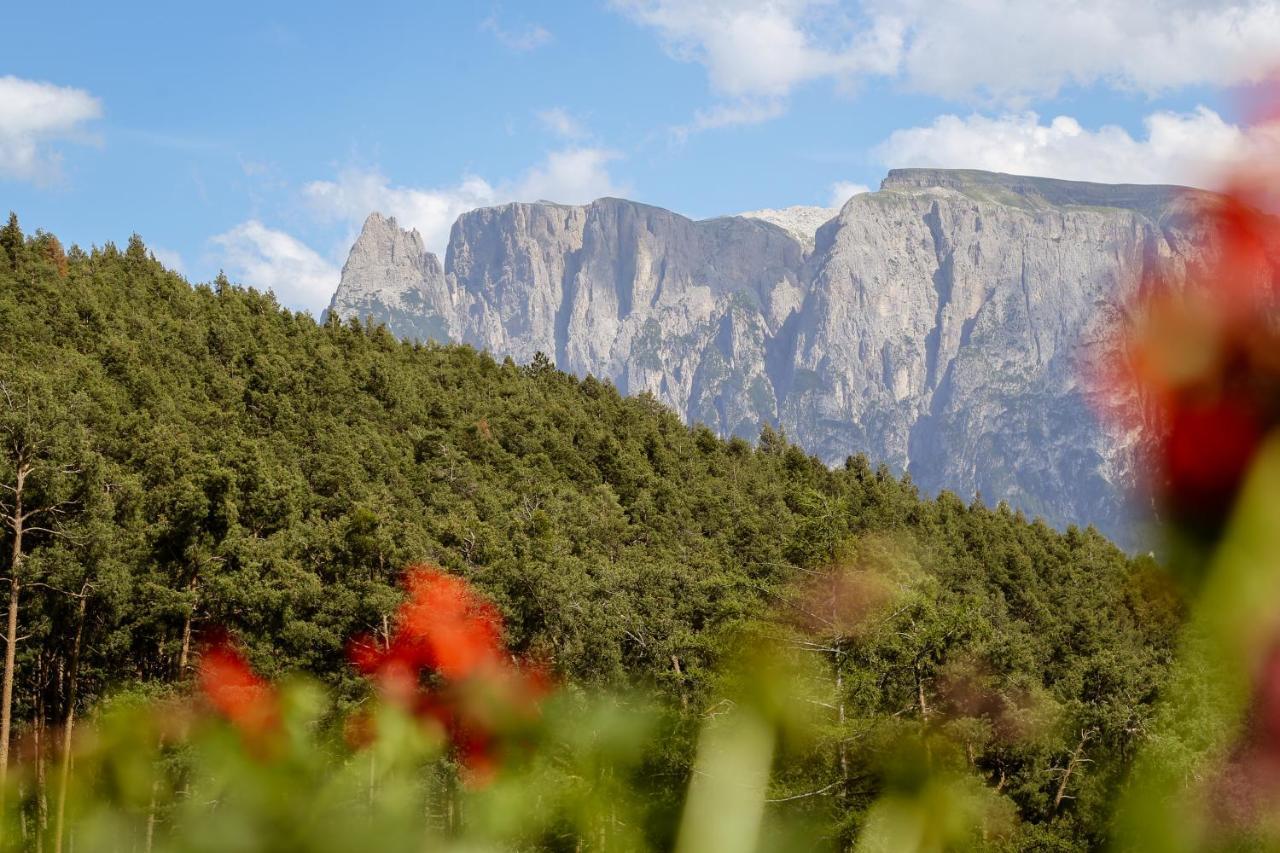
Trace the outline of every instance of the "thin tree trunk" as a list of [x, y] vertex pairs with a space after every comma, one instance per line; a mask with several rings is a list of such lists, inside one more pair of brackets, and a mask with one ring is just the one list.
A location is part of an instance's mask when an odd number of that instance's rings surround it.
[[[19, 810], [18, 817], [18, 824], [21, 835], [22, 845], [20, 849], [26, 847], [29, 839], [33, 834], [31, 816], [27, 810]], [[17, 787], [18, 801], [22, 802], [25, 796], [25, 785], [20, 781]]]
[[[918, 659], [914, 666], [918, 702], [922, 724], [927, 726], [929, 722], [930, 710], [926, 698], [925, 681], [921, 674], [920, 663]], [[932, 767], [933, 751], [931, 739], [927, 737], [923, 740], [925, 759], [928, 765]]]
[[835, 681], [838, 729], [838, 764], [842, 786], [840, 795], [842, 799], [847, 795], [847, 786], [849, 779], [849, 766], [848, 751], [845, 736], [846, 713], [843, 690], [843, 677], [841, 661], [841, 656], [838, 652], [835, 656], [836, 664], [836, 677]]
[[847, 805], [849, 794], [850, 764], [848, 746], [846, 739], [846, 714], [843, 678], [843, 651], [844, 633], [841, 616], [841, 570], [833, 567], [828, 569], [827, 578], [830, 582], [829, 615], [829, 623], [831, 631], [830, 646], [832, 650], [832, 661], [835, 677], [834, 702], [836, 706], [837, 726], [837, 766], [841, 783], [837, 794], [841, 803]]
[[1089, 732], [1085, 730], [1072, 754], [1064, 771], [1054, 799], [1052, 812], [1055, 814], [1066, 795], [1067, 786], [1071, 776], [1081, 761], [1083, 750], [1089, 737]]
[[684, 687], [684, 678], [678, 656], [674, 654], [670, 656], [673, 664], [674, 673], [681, 684], [680, 691], [682, 710], [688, 710], [688, 697]]
[[38, 659], [38, 673], [36, 695], [37, 708], [34, 729], [36, 808], [35, 833], [35, 848], [41, 852], [44, 848], [44, 832], [47, 828], [48, 816], [46, 755], [47, 749], [47, 714], [45, 702], [46, 665], [44, 655], [42, 651]]
[[181, 679], [185, 674], [188, 666], [191, 644], [193, 620], [196, 606], [194, 593], [196, 589], [196, 579], [194, 575], [188, 585], [189, 592], [193, 593], [193, 601], [184, 618], [180, 656], [178, 670], [178, 678]]
[[154, 833], [157, 820], [158, 802], [160, 779], [158, 775], [153, 782], [148, 810], [145, 839], [145, 853], [151, 853], [153, 847]]
[[5, 665], [2, 692], [0, 696], [0, 797], [2, 797], [7, 778], [9, 760], [13, 688], [17, 637], [17, 628], [20, 592], [20, 576], [23, 554], [22, 550], [24, 526], [23, 489], [28, 471], [25, 465], [20, 465], [17, 472], [14, 510], [10, 520], [13, 536], [10, 576], [10, 595], [6, 635]]
[[67, 699], [67, 708], [63, 735], [62, 756], [55, 820], [55, 853], [62, 853], [65, 824], [65, 812], [72, 760], [72, 739], [75, 717], [78, 665], [88, 597], [88, 590], [87, 586], [81, 590], [76, 632], [74, 637], [69, 668]]
[[914, 668], [917, 691], [917, 696], [921, 719], [927, 722], [930, 713], [926, 698], [924, 687], [924, 681], [921, 676], [919, 663], [917, 662]]
[[451, 774], [446, 773], [445, 779], [446, 793], [446, 832], [450, 838], [455, 836], [460, 826], [460, 808], [457, 798], [457, 783]]

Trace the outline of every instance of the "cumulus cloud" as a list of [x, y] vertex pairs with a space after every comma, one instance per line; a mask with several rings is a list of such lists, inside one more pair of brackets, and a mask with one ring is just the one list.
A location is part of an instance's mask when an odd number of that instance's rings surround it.
[[847, 86], [869, 77], [889, 78], [910, 89], [951, 98], [1021, 106], [1031, 97], [1050, 97], [1065, 86], [1101, 84], [1150, 94], [1195, 85], [1230, 85], [1258, 80], [1275, 62], [1275, 46], [1280, 43], [1280, 0], [1042, 0], [957, 0], [941, 4], [933, 0], [614, 0], [613, 5], [633, 20], [656, 31], [672, 56], [704, 65], [714, 92], [732, 99], [787, 96], [798, 84], [825, 78]]
[[553, 38], [552, 33], [540, 25], [530, 24], [515, 28], [507, 28], [499, 20], [495, 13], [483, 20], [480, 25], [481, 30], [488, 32], [503, 45], [509, 49], [518, 52], [528, 52], [548, 44]]
[[912, 88], [957, 99], [974, 95], [1007, 103], [1034, 96], [1052, 96], [1065, 86], [1101, 84], [1150, 94], [1195, 85], [1226, 86], [1258, 80], [1273, 67], [1280, 38], [1280, 4], [1274, 0], [1054, 0], [1032, 3], [1010, 0], [967, 0], [941, 4], [919, 0], [875, 0], [876, 15], [902, 15], [908, 23], [908, 35], [900, 61], [900, 73]]
[[466, 176], [456, 185], [437, 188], [419, 188], [394, 185], [378, 171], [355, 169], [343, 171], [335, 181], [315, 181], [304, 187], [304, 193], [319, 216], [330, 221], [344, 221], [356, 228], [370, 212], [377, 211], [393, 216], [405, 227], [417, 228], [429, 250], [443, 254], [452, 224], [460, 214], [472, 209], [513, 201], [534, 201], [543, 199], [566, 203], [584, 203], [600, 196], [625, 194], [627, 190], [610, 176], [608, 165], [620, 155], [607, 149], [588, 147], [574, 147], [551, 153], [541, 162], [513, 181], [494, 183], [478, 176]]
[[546, 157], [543, 163], [530, 169], [512, 187], [499, 189], [511, 201], [549, 200], [564, 203], [581, 204], [603, 196], [627, 195], [627, 186], [616, 183], [608, 171], [608, 164], [622, 156], [615, 151], [601, 148], [582, 147], [553, 152]]
[[843, 181], [831, 184], [828, 207], [839, 209], [852, 197], [870, 191], [870, 187], [858, 183]]
[[[613, 180], [606, 167], [619, 155], [606, 149], [577, 147], [553, 152], [513, 181], [494, 183], [475, 175], [464, 176], [457, 184], [438, 188], [396, 186], [377, 170], [351, 169], [341, 172], [335, 181], [313, 181], [303, 188], [304, 197], [320, 221], [346, 224], [349, 233], [334, 248], [334, 257], [344, 252], [368, 214], [375, 211], [394, 216], [403, 227], [418, 229], [428, 249], [443, 255], [453, 221], [467, 210], [513, 201], [552, 200], [567, 203], [582, 203], [604, 195], [623, 194], [627, 191]], [[340, 266], [292, 235], [268, 227], [255, 218], [210, 239], [216, 257], [232, 278], [262, 290], [271, 290], [284, 305], [318, 314], [327, 306], [340, 278]]]
[[900, 24], [891, 20], [876, 20], [863, 27], [854, 27], [838, 4], [816, 0], [615, 0], [614, 5], [634, 20], [657, 31], [670, 53], [678, 59], [697, 62], [706, 66], [713, 89], [726, 96], [785, 96], [798, 84], [820, 77], [892, 71], [900, 51]]
[[340, 173], [335, 181], [315, 181], [306, 185], [303, 191], [313, 210], [324, 220], [345, 222], [355, 228], [371, 213], [376, 211], [395, 217], [403, 227], [417, 228], [428, 248], [439, 253], [447, 242], [450, 227], [459, 215], [468, 210], [497, 203], [498, 197], [495, 189], [488, 181], [476, 176], [466, 176], [456, 185], [432, 189], [395, 186], [378, 170], [348, 169]]
[[101, 101], [83, 90], [8, 76], [0, 77], [0, 177], [43, 183], [55, 181], [61, 176], [61, 156], [52, 145], [61, 140], [82, 141], [88, 139], [84, 125], [102, 115]]
[[289, 234], [268, 228], [257, 220], [249, 220], [210, 240], [219, 259], [230, 277], [259, 289], [272, 291], [281, 303], [296, 309], [306, 310], [317, 316], [325, 309], [341, 275], [339, 268]]
[[1202, 184], [1212, 179], [1215, 172], [1262, 141], [1201, 106], [1189, 113], [1157, 112], [1144, 119], [1145, 134], [1138, 139], [1117, 125], [1088, 130], [1070, 116], [1059, 116], [1045, 123], [1034, 111], [992, 117], [943, 115], [929, 125], [895, 131], [872, 154], [889, 167], [931, 167], [972, 168], [1011, 173], [1105, 182]]

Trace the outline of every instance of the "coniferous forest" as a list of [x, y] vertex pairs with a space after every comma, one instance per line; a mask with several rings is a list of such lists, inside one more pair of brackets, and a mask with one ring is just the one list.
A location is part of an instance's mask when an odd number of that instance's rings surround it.
[[[949, 749], [925, 747], [1004, 804], [1013, 827], [988, 843], [1013, 849], [1086, 849], [1103, 843], [1114, 799], [1150, 722], [1174, 652], [1178, 602], [1152, 558], [1127, 556], [1091, 529], [1055, 530], [1003, 507], [920, 494], [911, 482], [860, 456], [832, 470], [767, 428], [754, 444], [685, 425], [649, 397], [623, 398], [611, 385], [558, 372], [544, 357], [522, 366], [463, 347], [401, 343], [381, 328], [293, 313], [267, 295], [218, 280], [193, 286], [155, 261], [139, 237], [123, 248], [65, 249], [51, 233], [24, 234], [13, 217], [0, 234], [0, 451], [11, 684], [6, 683], [7, 766], [33, 761], [21, 822], [26, 843], [49, 830], [59, 743], [71, 720], [90, 718], [122, 696], [161, 698], [188, 694], [207, 645], [229, 635], [257, 672], [273, 680], [304, 672], [328, 686], [338, 710], [364, 703], [369, 689], [349, 660], [352, 637], [390, 644], [407, 565], [428, 564], [464, 581], [498, 608], [507, 653], [541, 663], [563, 690], [639, 697], [663, 710], [660, 746], [633, 769], [633, 785], [651, 798], [640, 837], [657, 848], [671, 844], [672, 821], [692, 772], [698, 729], [738, 681], [766, 677], [742, 664], [744, 648], [773, 642], [806, 663], [794, 691], [811, 714], [810, 736], [785, 745], [774, 757], [768, 811], [801, 821], [834, 848], [851, 843], [874, 801], [906, 771], [884, 758], [906, 731], [944, 735]], [[853, 598], [875, 618], [830, 618]]]

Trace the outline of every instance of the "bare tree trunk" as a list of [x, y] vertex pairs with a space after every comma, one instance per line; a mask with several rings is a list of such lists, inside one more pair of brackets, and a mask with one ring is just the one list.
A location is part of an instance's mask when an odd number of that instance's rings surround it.
[[680, 691], [682, 710], [688, 711], [688, 695], [684, 688], [684, 678], [681, 666], [677, 655], [673, 654], [671, 657], [674, 672], [681, 685]]
[[1091, 733], [1087, 731], [1082, 731], [1080, 739], [1070, 758], [1061, 778], [1053, 803], [1052, 813], [1056, 813], [1061, 803], [1066, 797], [1067, 786], [1072, 774], [1082, 761], [1082, 753]]
[[182, 634], [181, 648], [178, 669], [178, 678], [181, 679], [185, 675], [188, 665], [191, 645], [193, 621], [196, 605], [195, 601], [196, 579], [194, 575], [188, 585], [188, 591], [192, 593], [193, 601], [185, 616]]
[[[918, 658], [914, 665], [914, 669], [917, 692], [917, 698], [922, 724], [928, 725], [930, 714], [930, 709], [927, 702], [925, 688], [925, 681], [921, 674], [920, 662]], [[925, 759], [928, 765], [932, 767], [933, 753], [933, 746], [931, 740], [926, 736], [923, 741]]]
[[23, 507], [23, 490], [29, 469], [24, 463], [17, 468], [14, 502], [14, 510], [9, 520], [13, 533], [10, 575], [10, 595], [6, 636], [5, 664], [2, 693], [0, 693], [0, 798], [4, 789], [7, 778], [9, 760], [13, 690], [17, 636], [17, 628], [20, 592], [20, 575], [23, 556], [22, 548], [25, 517]]
[[447, 772], [444, 780], [446, 788], [446, 832], [449, 837], [455, 837], [459, 830], [461, 823], [460, 806], [457, 796], [457, 780]]
[[924, 681], [921, 676], [919, 662], [917, 661], [914, 668], [918, 702], [921, 718], [924, 722], [928, 720], [930, 711], [926, 700], [926, 696], [924, 688]]
[[76, 632], [74, 637], [69, 668], [67, 699], [67, 706], [63, 736], [61, 765], [55, 819], [55, 853], [62, 853], [65, 824], [65, 812], [72, 760], [72, 739], [75, 717], [78, 665], [88, 597], [88, 589], [87, 585], [81, 590]]
[[159, 786], [160, 788], [160, 779], [158, 776], [153, 782], [148, 810], [145, 839], [145, 853], [151, 853], [153, 846], [155, 825], [157, 821]]
[[835, 656], [835, 683], [837, 714], [837, 721], [839, 725], [837, 745], [838, 751], [838, 766], [842, 783], [841, 794], [842, 798], [846, 796], [849, 777], [849, 765], [848, 750], [845, 737], [846, 712], [843, 691], [843, 677], [841, 661], [841, 656], [838, 651]]
[[47, 730], [45, 696], [46, 662], [43, 652], [39, 655], [36, 700], [36, 716], [34, 724], [36, 809], [35, 830], [35, 848], [41, 852], [44, 848], [44, 832], [47, 828], [48, 816], [46, 755], [47, 749]]
[[[33, 836], [31, 816], [28, 811], [20, 809], [18, 813], [18, 826], [20, 830], [22, 844], [20, 848], [26, 847], [28, 840]], [[17, 787], [18, 802], [22, 802], [25, 796], [26, 787], [20, 780]]]

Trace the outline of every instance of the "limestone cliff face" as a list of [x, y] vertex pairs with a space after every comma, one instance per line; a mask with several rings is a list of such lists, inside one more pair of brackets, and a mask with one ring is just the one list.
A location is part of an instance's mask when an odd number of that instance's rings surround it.
[[443, 266], [437, 256], [426, 251], [419, 232], [402, 230], [395, 220], [375, 212], [369, 216], [344, 265], [340, 285], [328, 309], [342, 317], [375, 318], [400, 338], [447, 341], [457, 334], [458, 326], [451, 293], [447, 287]]
[[374, 214], [353, 248], [331, 309], [343, 316], [372, 316], [403, 337], [461, 341], [525, 363], [541, 350], [567, 371], [610, 379], [625, 393], [649, 391], [685, 416], [724, 433], [755, 437], [763, 423], [780, 425], [800, 445], [833, 464], [858, 451], [910, 473], [923, 488], [1005, 501], [1056, 524], [1092, 523], [1124, 542], [1133, 542], [1124, 502], [1141, 436], [1110, 433], [1096, 423], [1081, 382], [1127, 298], [1155, 263], [1194, 264], [1199, 258], [1192, 211], [1202, 196], [1179, 188], [1101, 185], [948, 170], [892, 171], [878, 192], [855, 196], [812, 237], [752, 217], [694, 221], [655, 207], [609, 198], [583, 206], [513, 204], [467, 212], [454, 225], [444, 265], [424, 250], [419, 237]]
[[777, 419], [777, 405], [765, 371], [765, 345], [802, 303], [803, 248], [781, 228], [759, 221], [733, 217], [696, 222], [662, 209], [616, 199], [602, 199], [580, 208], [547, 204], [512, 204], [465, 213], [453, 228], [446, 261], [447, 276], [458, 317], [458, 332], [450, 337], [525, 363], [541, 350], [567, 371], [607, 378], [628, 394], [647, 390], [676, 409], [725, 431], [756, 435], [760, 424]]

